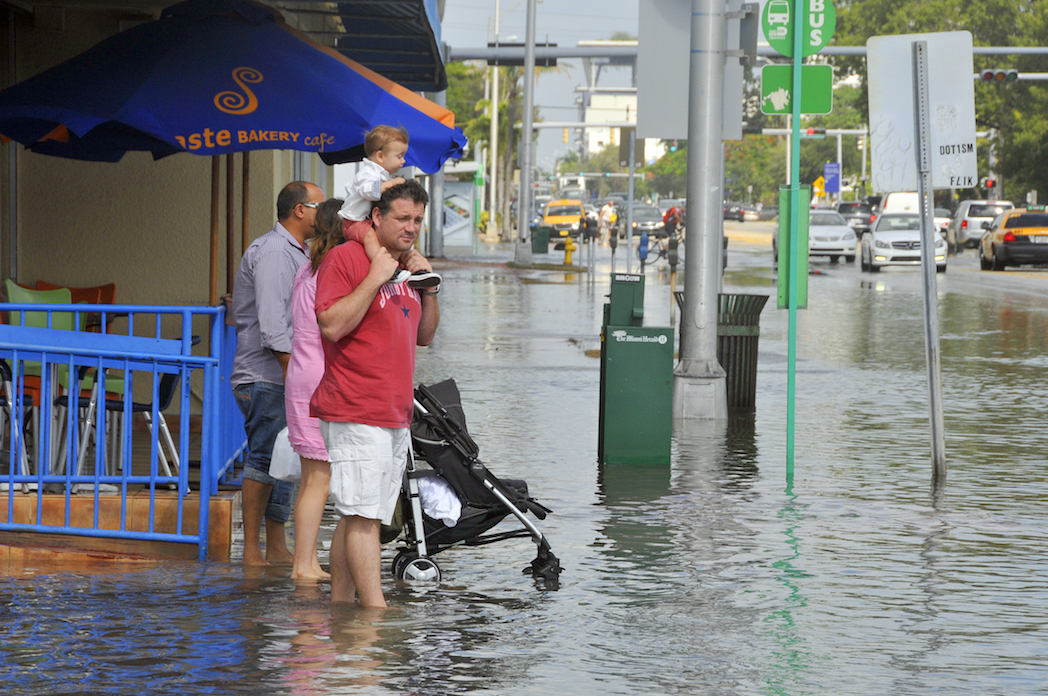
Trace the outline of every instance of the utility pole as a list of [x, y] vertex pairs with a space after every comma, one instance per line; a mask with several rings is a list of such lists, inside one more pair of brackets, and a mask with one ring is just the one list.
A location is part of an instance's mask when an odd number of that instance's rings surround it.
[[674, 375], [674, 419], [727, 420], [726, 374], [717, 360], [717, 329], [718, 325], [723, 184], [720, 161], [723, 153], [722, 135], [725, 53], [725, 3], [721, 0], [692, 0], [688, 140], [688, 183], [689, 221], [695, 225], [694, 234], [689, 234], [688, 249], [685, 260], [685, 303], [681, 318], [683, 348]]
[[[499, 76], [499, 65], [491, 65], [491, 97], [489, 110], [490, 120], [489, 152], [490, 170], [489, 219], [486, 234], [488, 241], [493, 242], [499, 240], [499, 232], [497, 222], [497, 188], [498, 134]], [[499, 41], [499, 30], [500, 0], [495, 0], [494, 31], [494, 42], [498, 47]]]
[[531, 189], [535, 66], [535, 34], [536, 0], [528, 0], [525, 39], [525, 49], [522, 122], [520, 150], [521, 155], [520, 170], [520, 189], [518, 197], [518, 232], [515, 251], [515, 264], [522, 266], [532, 266], [532, 255], [529, 226], [531, 211]]

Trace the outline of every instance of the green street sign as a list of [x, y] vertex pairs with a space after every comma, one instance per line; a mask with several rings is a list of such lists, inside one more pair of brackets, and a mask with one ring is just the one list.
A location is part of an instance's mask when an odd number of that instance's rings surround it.
[[[801, 70], [801, 89], [800, 110], [801, 114], [826, 114], [832, 111], [833, 68], [828, 65], [802, 65]], [[762, 68], [761, 81], [761, 111], [765, 114], [792, 114], [793, 65], [766, 65]]]
[[[786, 57], [793, 57], [794, 41], [793, 28], [798, 25], [795, 16], [795, 0], [767, 0], [762, 15], [762, 28], [769, 45], [777, 52]], [[836, 21], [836, 12], [831, 0], [803, 0], [805, 11], [801, 24], [803, 34], [802, 41], [802, 57], [816, 54], [827, 45], [834, 33]]]

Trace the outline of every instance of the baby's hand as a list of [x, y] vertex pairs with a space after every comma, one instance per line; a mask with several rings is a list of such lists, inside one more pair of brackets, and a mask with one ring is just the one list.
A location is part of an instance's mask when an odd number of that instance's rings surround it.
[[403, 177], [397, 177], [381, 183], [380, 189], [384, 194], [388, 189], [401, 184], [406, 183], [406, 179]]

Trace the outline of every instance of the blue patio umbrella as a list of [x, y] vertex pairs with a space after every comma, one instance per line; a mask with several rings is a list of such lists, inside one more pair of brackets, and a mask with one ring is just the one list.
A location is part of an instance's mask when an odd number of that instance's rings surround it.
[[328, 164], [362, 159], [364, 133], [377, 124], [403, 125], [411, 137], [406, 163], [434, 173], [448, 157], [460, 156], [466, 140], [452, 113], [318, 43], [286, 24], [277, 10], [245, 0], [190, 0], [165, 9], [159, 19], [117, 34], [76, 57], [0, 92], [0, 134], [39, 153], [84, 160], [117, 161], [128, 151], [150, 151], [158, 158], [181, 152], [216, 155], [262, 149], [291, 149], [317, 153]]

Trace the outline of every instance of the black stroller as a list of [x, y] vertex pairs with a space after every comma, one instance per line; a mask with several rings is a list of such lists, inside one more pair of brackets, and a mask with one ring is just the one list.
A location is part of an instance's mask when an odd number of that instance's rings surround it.
[[[517, 480], [500, 481], [477, 459], [478, 447], [468, 433], [459, 393], [455, 382], [450, 379], [428, 387], [421, 385], [415, 390], [415, 414], [411, 429], [414, 457], [410, 457], [405, 475], [401, 504], [404, 524], [404, 541], [392, 563], [392, 572], [397, 579], [439, 582], [441, 568], [431, 559], [435, 555], [457, 544], [473, 546], [530, 536], [538, 547], [538, 555], [523, 572], [541, 581], [548, 590], [557, 588], [561, 567], [544, 536], [525, 514], [530, 512], [541, 521], [551, 511], [529, 497], [526, 482]], [[419, 478], [438, 475], [451, 488], [461, 504], [461, 513], [455, 526], [450, 527], [424, 513], [419, 492]], [[526, 528], [484, 535], [509, 514], [513, 514]], [[424, 460], [433, 470], [420, 470], [415, 463], [415, 457]]]

